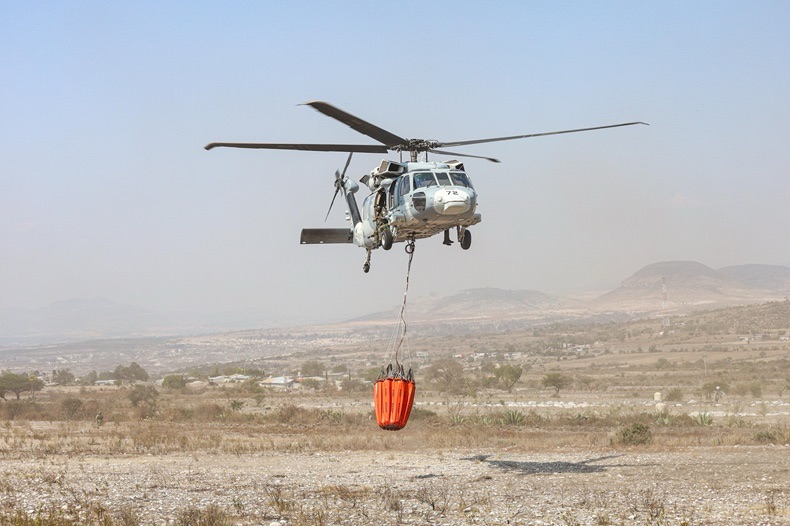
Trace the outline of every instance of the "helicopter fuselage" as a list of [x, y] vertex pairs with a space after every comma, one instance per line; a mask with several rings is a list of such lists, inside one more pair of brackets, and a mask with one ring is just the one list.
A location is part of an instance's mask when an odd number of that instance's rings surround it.
[[[360, 219], [353, 225], [353, 243], [370, 250], [382, 246], [383, 229], [390, 229], [393, 243], [430, 237], [438, 233], [451, 229], [465, 229], [480, 222], [482, 217], [476, 212], [477, 194], [461, 163], [455, 162], [414, 162], [396, 163], [385, 161], [362, 180], [372, 191], [364, 200], [359, 215]], [[350, 220], [354, 218], [354, 211], [350, 210]]]

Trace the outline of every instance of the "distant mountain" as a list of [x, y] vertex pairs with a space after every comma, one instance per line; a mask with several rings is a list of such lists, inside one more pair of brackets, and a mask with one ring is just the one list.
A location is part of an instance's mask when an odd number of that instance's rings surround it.
[[747, 264], [746, 265], [732, 266], [723, 268], [718, 271], [719, 273], [756, 289], [782, 291], [790, 291], [790, 267], [775, 265]]
[[666, 284], [666, 302], [668, 307], [676, 309], [679, 305], [694, 306], [743, 303], [781, 299], [790, 292], [790, 268], [770, 265], [749, 265], [733, 266], [715, 270], [701, 263], [692, 261], [672, 261], [652, 264], [644, 267], [622, 282], [620, 287], [596, 299], [593, 303], [600, 307], [606, 306], [615, 309], [646, 310], [653, 311], [662, 310], [664, 302], [664, 287]]
[[[563, 301], [539, 291], [529, 290], [507, 290], [495, 288], [478, 288], [464, 290], [449, 296], [432, 295], [409, 300], [407, 311], [411, 320], [430, 321], [488, 317], [501, 317], [512, 318], [559, 306]], [[400, 310], [399, 306], [391, 310], [375, 313], [352, 320], [352, 322], [394, 320]]]
[[[660, 311], [680, 311], [777, 300], [790, 296], [790, 267], [753, 264], [727, 267], [717, 270], [695, 261], [669, 261], [648, 265], [624, 280], [620, 287], [592, 300], [559, 298], [534, 290], [509, 290], [493, 288], [473, 288], [445, 296], [433, 295], [408, 299], [407, 316], [413, 328], [423, 323], [425, 331], [438, 331], [437, 324], [442, 324], [457, 333], [458, 327], [510, 323], [514, 327], [565, 320], [641, 315], [650, 315]], [[285, 319], [274, 314], [261, 312], [237, 312], [206, 314], [185, 313], [167, 315], [101, 298], [62, 301], [40, 309], [0, 309], [0, 347], [82, 341], [94, 339], [190, 335], [313, 324], [316, 320]], [[392, 309], [349, 320], [350, 324], [386, 325], [396, 321], [401, 307], [398, 303]], [[663, 293], [664, 283], [667, 291], [666, 302]]]
[[104, 298], [74, 299], [55, 303], [39, 309], [0, 309], [0, 339], [51, 340], [69, 340], [132, 335], [142, 333], [149, 334], [168, 326], [165, 317], [152, 311], [133, 306], [120, 304]]
[[539, 291], [531, 290], [508, 290], [493, 288], [477, 288], [463, 290], [453, 295], [434, 299], [421, 307], [428, 313], [436, 315], [454, 314], [461, 315], [476, 311], [528, 311], [557, 306], [560, 300]]
[[81, 341], [96, 339], [149, 337], [204, 334], [258, 328], [282, 327], [315, 323], [322, 321], [311, 318], [289, 318], [266, 312], [252, 310], [205, 313], [197, 312], [185, 312], [164, 314], [135, 306], [118, 303], [104, 298], [63, 300], [38, 309], [0, 309], [0, 347]]

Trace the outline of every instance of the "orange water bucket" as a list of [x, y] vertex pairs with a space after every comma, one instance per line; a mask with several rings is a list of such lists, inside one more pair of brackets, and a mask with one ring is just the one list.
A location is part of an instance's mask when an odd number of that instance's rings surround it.
[[394, 369], [390, 364], [374, 384], [374, 404], [377, 422], [382, 429], [389, 430], [399, 430], [405, 427], [411, 412], [414, 400], [415, 388], [412, 371], [407, 374], [403, 374], [403, 366], [398, 366]]

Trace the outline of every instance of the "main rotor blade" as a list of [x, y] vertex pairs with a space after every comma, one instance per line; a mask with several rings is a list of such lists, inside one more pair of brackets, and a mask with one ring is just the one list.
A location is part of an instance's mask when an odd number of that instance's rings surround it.
[[347, 125], [356, 131], [374, 139], [389, 147], [408, 144], [407, 140], [350, 114], [323, 101], [312, 101], [304, 104], [310, 106], [322, 113]]
[[346, 152], [369, 153], [386, 153], [389, 151], [387, 147], [382, 145], [361, 145], [339, 144], [296, 144], [274, 143], [235, 143], [216, 142], [208, 144], [204, 147], [207, 151], [217, 147], [244, 148], [251, 149], [270, 149], [291, 150], [314, 151], [329, 151]]
[[628, 122], [630, 123], [625, 123], [601, 126], [586, 128], [547, 132], [513, 136], [464, 141], [446, 142], [440, 142], [439, 146], [443, 147], [448, 146], [459, 146], [486, 143], [493, 142], [545, 136], [572, 133], [611, 128], [635, 125], [639, 124], [650, 125], [643, 122]]
[[498, 159], [488, 157], [472, 155], [468, 154], [463, 154], [438, 150], [429, 150], [430, 153], [453, 156], [466, 157], [484, 159], [496, 163], [501, 163]]

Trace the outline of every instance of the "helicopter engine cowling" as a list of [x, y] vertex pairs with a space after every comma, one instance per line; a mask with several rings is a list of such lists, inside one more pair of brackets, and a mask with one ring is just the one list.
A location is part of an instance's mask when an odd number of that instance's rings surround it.
[[373, 227], [368, 221], [361, 221], [354, 225], [353, 232], [353, 241], [355, 245], [371, 249], [375, 248], [376, 244]]

